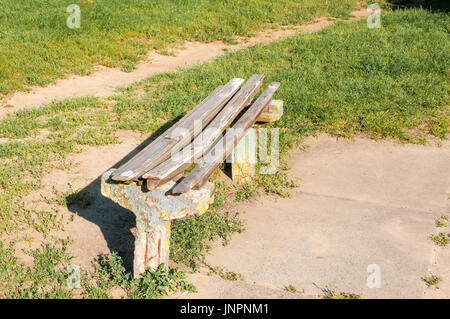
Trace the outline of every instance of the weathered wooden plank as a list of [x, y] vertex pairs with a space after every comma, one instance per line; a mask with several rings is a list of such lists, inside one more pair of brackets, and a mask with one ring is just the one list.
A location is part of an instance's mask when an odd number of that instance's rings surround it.
[[215, 141], [221, 136], [223, 132], [249, 103], [262, 86], [264, 75], [253, 75], [241, 88], [204, 130], [204, 131], [200, 134], [189, 144], [182, 150], [177, 153], [172, 153], [173, 155], [169, 158], [143, 175], [143, 179], [148, 179], [163, 180], [183, 170], [208, 150]]
[[[192, 113], [199, 107], [208, 103], [211, 99], [222, 91], [224, 86], [219, 86], [209, 95], [203, 100], [193, 109], [187, 113], [184, 117], [158, 137], [142, 150], [134, 156], [127, 162], [121, 166], [120, 166], [118, 170], [114, 172], [112, 179], [118, 181], [126, 181], [131, 180], [126, 178], [122, 178], [119, 174], [123, 174], [125, 167], [130, 168], [133, 162], [137, 163], [150, 152], [150, 148], [156, 148], [161, 147], [161, 140], [165, 139], [168, 134], [170, 136], [177, 127], [177, 125], [180, 125], [182, 120], [186, 117]], [[131, 179], [136, 179], [135, 177]]]
[[204, 184], [219, 165], [232, 151], [237, 144], [247, 132], [250, 127], [256, 122], [256, 120], [266, 106], [271, 100], [274, 93], [279, 87], [280, 83], [276, 82], [272, 82], [269, 86], [253, 104], [249, 108], [236, 123], [219, 141], [203, 158], [201, 162], [192, 170], [188, 176], [175, 186], [172, 192], [176, 194], [188, 192], [189, 190], [197, 188]]
[[162, 162], [170, 155], [170, 151], [175, 152], [179, 150], [192, 140], [195, 126], [202, 126], [198, 129], [203, 129], [217, 114], [237, 91], [244, 80], [239, 78], [234, 78], [225, 85], [218, 88], [168, 130], [127, 162], [117, 169], [111, 178], [116, 181], [121, 181], [136, 180], [144, 173]]
[[178, 173], [173, 175], [172, 175], [165, 179], [159, 180], [157, 180], [147, 179], [145, 185], [147, 190], [150, 191], [155, 189], [171, 181], [176, 181], [180, 179], [183, 175], [183, 173]]

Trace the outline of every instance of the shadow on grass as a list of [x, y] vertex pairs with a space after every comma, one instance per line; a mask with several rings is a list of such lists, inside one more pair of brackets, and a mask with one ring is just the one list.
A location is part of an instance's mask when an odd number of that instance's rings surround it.
[[[131, 272], [133, 268], [134, 250], [134, 237], [132, 230], [136, 225], [136, 220], [133, 212], [120, 206], [101, 194], [101, 176], [99, 176], [87, 186], [76, 193], [68, 196], [69, 210], [73, 213], [97, 225], [100, 229], [104, 237], [111, 252], [116, 252], [122, 258], [124, 266], [127, 271]], [[180, 116], [164, 125], [155, 132], [126, 156], [111, 167], [105, 167], [105, 172], [111, 168], [117, 168], [122, 165], [133, 157], [179, 120]], [[88, 201], [86, 197], [92, 198]]]

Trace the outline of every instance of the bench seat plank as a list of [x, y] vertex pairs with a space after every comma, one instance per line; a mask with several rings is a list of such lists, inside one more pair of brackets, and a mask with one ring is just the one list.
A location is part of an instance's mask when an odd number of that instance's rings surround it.
[[225, 85], [218, 88], [168, 130], [156, 139], [127, 162], [118, 168], [113, 174], [112, 179], [116, 181], [125, 181], [136, 180], [142, 176], [147, 171], [156, 166], [170, 156], [170, 152], [175, 152], [181, 149], [192, 140], [195, 126], [201, 123], [202, 130], [216, 115], [239, 89], [244, 80], [239, 78], [234, 78]]
[[175, 194], [186, 193], [192, 189], [196, 189], [202, 186], [209, 178], [214, 171], [232, 151], [233, 149], [246, 133], [251, 126], [255, 123], [257, 118], [271, 101], [273, 95], [280, 85], [280, 82], [272, 82], [269, 86], [241, 117], [235, 124], [232, 130], [229, 130], [218, 142], [213, 148], [207, 152], [200, 163], [192, 170], [188, 176], [183, 179], [176, 185], [172, 191]]

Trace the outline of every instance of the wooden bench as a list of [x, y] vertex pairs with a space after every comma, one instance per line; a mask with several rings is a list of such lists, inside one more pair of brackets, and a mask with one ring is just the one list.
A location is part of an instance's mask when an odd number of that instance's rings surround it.
[[[101, 187], [102, 194], [122, 206], [132, 211], [136, 216], [136, 234], [134, 258], [134, 276], [137, 277], [149, 267], [155, 269], [162, 263], [168, 265], [169, 258], [170, 226], [171, 220], [191, 216], [197, 216], [206, 212], [214, 197], [214, 184], [207, 181], [212, 173], [227, 157], [232, 159], [232, 179], [240, 183], [245, 182], [254, 175], [254, 163], [248, 160], [255, 151], [256, 144], [247, 142], [250, 137], [249, 130], [256, 121], [267, 122], [277, 121], [283, 114], [283, 101], [271, 100], [280, 83], [272, 82], [257, 99], [253, 99], [262, 86], [264, 75], [254, 75], [241, 87], [244, 79], [234, 78], [224, 85], [220, 86], [175, 124], [136, 155], [117, 169], [110, 169], [102, 176]], [[184, 171], [200, 158], [203, 158], [186, 177], [182, 177]], [[222, 133], [235, 121], [234, 125], [224, 134]]]

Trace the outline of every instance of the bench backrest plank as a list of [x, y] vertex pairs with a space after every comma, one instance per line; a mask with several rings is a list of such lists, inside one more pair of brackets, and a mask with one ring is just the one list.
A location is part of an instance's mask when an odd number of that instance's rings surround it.
[[[189, 144], [183, 149], [169, 158], [143, 175], [144, 179], [164, 180], [177, 175], [184, 170], [209, 149], [218, 138], [221, 137], [222, 133], [240, 113], [244, 108], [250, 104], [253, 98], [262, 86], [264, 75], [253, 75], [241, 88], [219, 113], [199, 135]], [[151, 183], [147, 183], [149, 186]]]
[[239, 78], [234, 78], [225, 85], [218, 88], [168, 130], [142, 150], [135, 156], [116, 170], [111, 178], [116, 181], [123, 181], [136, 180], [149, 170], [162, 162], [169, 156], [171, 151], [173, 152], [179, 150], [192, 140], [194, 132], [194, 128], [197, 123], [201, 123], [202, 129], [211, 121], [237, 91], [244, 80]]
[[233, 149], [246, 133], [251, 126], [255, 123], [257, 118], [271, 101], [273, 95], [280, 85], [278, 82], [272, 82], [269, 86], [249, 108], [235, 124], [232, 130], [229, 130], [214, 147], [206, 153], [202, 161], [191, 171], [189, 175], [176, 185], [172, 191], [174, 194], [185, 193], [192, 189], [196, 189], [202, 186], [209, 178], [214, 171], [225, 159], [232, 151]]

